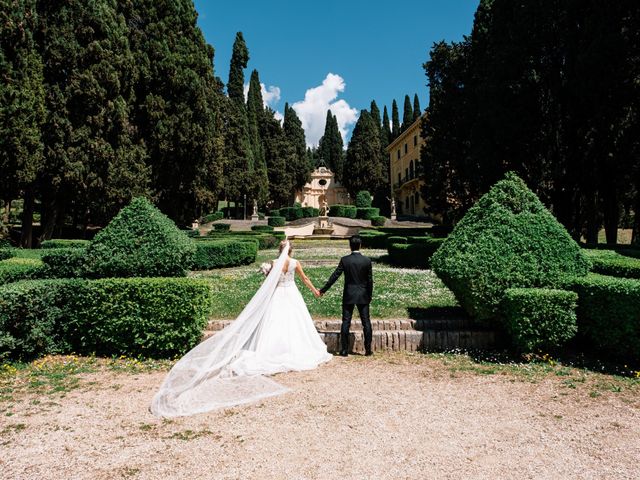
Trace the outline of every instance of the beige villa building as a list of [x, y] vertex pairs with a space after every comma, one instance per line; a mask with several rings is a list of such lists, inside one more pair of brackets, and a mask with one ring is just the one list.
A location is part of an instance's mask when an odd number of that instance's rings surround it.
[[395, 200], [397, 215], [406, 215], [425, 216], [424, 208], [425, 203], [420, 194], [420, 190], [424, 182], [420, 181], [418, 177], [418, 168], [421, 147], [424, 141], [420, 135], [421, 121], [424, 115], [415, 121], [388, 146], [386, 150], [389, 156], [392, 195]]

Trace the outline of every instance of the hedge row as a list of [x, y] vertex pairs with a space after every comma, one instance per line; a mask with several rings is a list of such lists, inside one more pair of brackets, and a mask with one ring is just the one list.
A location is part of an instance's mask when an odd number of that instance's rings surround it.
[[501, 318], [515, 348], [520, 351], [527, 352], [557, 347], [574, 337], [577, 331], [576, 312], [577, 296], [576, 292], [555, 289], [533, 288], [515, 288], [506, 290], [501, 306]]
[[42, 259], [46, 267], [45, 274], [46, 278], [77, 278], [85, 276], [85, 263], [86, 249], [80, 248], [61, 248], [57, 249], [52, 249], [43, 254]]
[[329, 209], [329, 216], [334, 217], [339, 217], [355, 219], [357, 214], [357, 207], [352, 205], [332, 205]]
[[230, 231], [231, 225], [227, 223], [215, 223], [217, 224], [213, 224], [213, 231], [220, 232], [226, 232]]
[[293, 221], [304, 217], [304, 213], [302, 207], [295, 206], [293, 207], [284, 207], [279, 209], [280, 216], [284, 217], [288, 221]]
[[46, 240], [41, 243], [40, 248], [44, 249], [63, 248], [87, 248], [91, 242], [89, 240], [75, 239], [52, 239], [50, 240]]
[[640, 259], [626, 256], [611, 250], [585, 250], [585, 253], [592, 263], [592, 271], [599, 274], [608, 275], [616, 277], [640, 279]]
[[640, 362], [640, 280], [609, 277], [590, 273], [587, 277], [570, 279], [566, 287], [578, 293], [578, 306], [577, 310], [579, 335], [584, 339], [595, 349], [612, 357], [636, 362]]
[[31, 279], [42, 278], [46, 269], [42, 261], [38, 259], [24, 258], [13, 257], [2, 261], [0, 261], [0, 285], [2, 285], [27, 279]]
[[243, 240], [218, 240], [200, 241], [196, 243], [196, 251], [193, 257], [191, 267], [194, 270], [206, 270], [244, 265], [255, 262], [258, 250], [258, 239], [248, 237]]
[[217, 240], [228, 240], [247, 241], [247, 239], [254, 239], [258, 241], [258, 247], [260, 250], [273, 248], [277, 247], [280, 242], [285, 239], [285, 234], [282, 232], [256, 232], [239, 231], [230, 233], [212, 232], [207, 236], [197, 241], [205, 241], [214, 239]]
[[171, 357], [183, 354], [198, 343], [207, 320], [212, 298], [209, 285], [203, 280], [179, 278], [131, 278], [124, 279], [80, 280], [44, 280], [19, 282], [0, 287], [0, 360], [11, 359], [27, 360], [48, 354], [67, 353], [153, 357]]
[[274, 227], [269, 225], [253, 225], [251, 228], [252, 231], [261, 232], [266, 232], [270, 233], [274, 231]]
[[356, 218], [360, 219], [369, 220], [373, 219], [375, 217], [379, 217], [379, 208], [371, 207], [365, 207], [361, 208], [356, 208]]
[[[401, 237], [390, 237], [387, 249], [392, 262], [393, 263], [400, 266], [416, 268], [426, 268], [430, 267], [431, 258], [442, 244], [444, 239], [425, 237], [411, 237], [407, 238]], [[401, 239], [403, 241], [392, 243], [391, 238]]]
[[383, 249], [387, 249], [387, 239], [390, 235], [376, 230], [362, 230], [358, 233], [362, 241], [362, 248]]

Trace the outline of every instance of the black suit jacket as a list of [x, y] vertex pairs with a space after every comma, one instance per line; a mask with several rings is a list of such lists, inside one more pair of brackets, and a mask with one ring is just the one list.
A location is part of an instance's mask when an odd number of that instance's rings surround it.
[[369, 304], [372, 298], [373, 286], [372, 263], [370, 259], [358, 252], [353, 252], [349, 255], [342, 257], [338, 266], [324, 286], [320, 290], [323, 294], [331, 287], [344, 271], [345, 278], [342, 303], [347, 305], [356, 304]]

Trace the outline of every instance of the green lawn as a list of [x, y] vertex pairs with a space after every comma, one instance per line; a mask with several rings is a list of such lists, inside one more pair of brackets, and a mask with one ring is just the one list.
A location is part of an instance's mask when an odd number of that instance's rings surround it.
[[[364, 254], [370, 256], [374, 261], [374, 295], [371, 307], [371, 313], [374, 318], [409, 318], [408, 309], [435, 307], [453, 307], [458, 305], [451, 291], [446, 288], [438, 277], [432, 271], [394, 268], [379, 262], [380, 257], [387, 254], [385, 250], [363, 250]], [[210, 282], [216, 294], [211, 313], [212, 318], [228, 319], [235, 318], [257, 290], [264, 278], [257, 270], [260, 263], [277, 257], [277, 250], [262, 250], [259, 255], [256, 264], [243, 267], [194, 273], [194, 276], [205, 278]], [[329, 241], [294, 241], [294, 257], [300, 260], [305, 271], [316, 287], [322, 287], [333, 271], [341, 256], [349, 253], [347, 241], [327, 240]], [[311, 314], [315, 318], [338, 318], [341, 314], [340, 306], [343, 283], [342, 277], [323, 298], [316, 299], [300, 280], [296, 280], [308, 306]]]

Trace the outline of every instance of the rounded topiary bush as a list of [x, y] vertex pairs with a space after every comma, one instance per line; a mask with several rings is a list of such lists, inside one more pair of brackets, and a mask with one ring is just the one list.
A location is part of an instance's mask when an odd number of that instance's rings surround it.
[[359, 208], [367, 208], [371, 207], [372, 203], [372, 197], [369, 191], [360, 191], [356, 194], [355, 203], [356, 207]]
[[88, 247], [85, 265], [87, 274], [92, 277], [140, 277], [183, 276], [195, 251], [195, 244], [173, 222], [146, 199], [141, 197], [133, 199], [131, 203], [120, 211], [114, 218], [94, 239]]
[[523, 181], [513, 173], [508, 173], [506, 178], [500, 181], [471, 208], [457, 225], [432, 258], [432, 267], [469, 314], [480, 320], [496, 319], [505, 291], [510, 288], [554, 288], [560, 286], [565, 275], [582, 276], [587, 274], [590, 265], [580, 248], [564, 228], [543, 205], [533, 192], [529, 190]]
[[268, 225], [274, 227], [281, 227], [285, 225], [286, 218], [278, 216], [273, 216], [268, 218]]
[[384, 226], [386, 222], [386, 217], [382, 216], [375, 216], [371, 218], [371, 222], [372, 226]]

